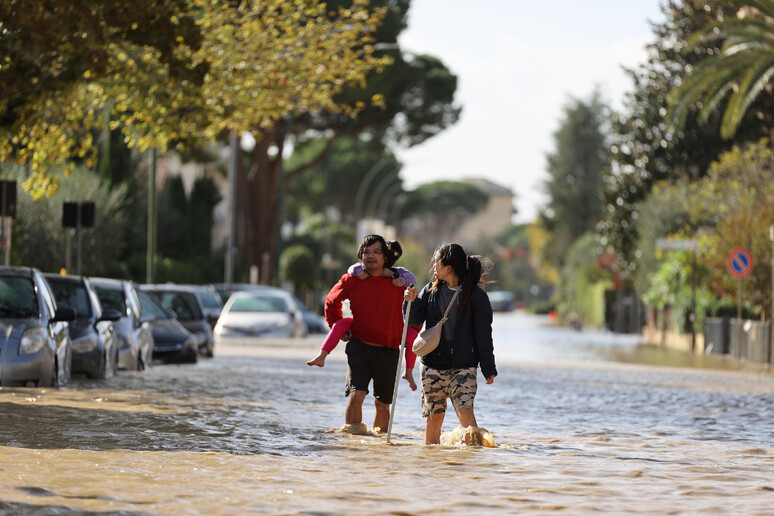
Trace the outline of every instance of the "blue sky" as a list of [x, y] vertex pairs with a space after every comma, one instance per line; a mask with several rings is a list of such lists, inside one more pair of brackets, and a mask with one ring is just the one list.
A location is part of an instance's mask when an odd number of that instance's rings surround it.
[[597, 85], [608, 104], [619, 108], [624, 92], [631, 90], [631, 83], [620, 66], [634, 67], [646, 60], [644, 45], [654, 39], [648, 21], [663, 21], [658, 0], [556, 0], [552, 2], [513, 0], [413, 0], [409, 13], [409, 26], [400, 37], [401, 46], [409, 51], [432, 54], [442, 59], [459, 79], [457, 101], [464, 107], [461, 119], [455, 126], [418, 147], [398, 152], [405, 166], [402, 173], [407, 187], [443, 179], [457, 180], [467, 177], [485, 177], [514, 190], [517, 210], [516, 222], [531, 222], [545, 201], [542, 185], [546, 178], [545, 155], [554, 149], [552, 135], [558, 127], [563, 107], [571, 97], [587, 99]]

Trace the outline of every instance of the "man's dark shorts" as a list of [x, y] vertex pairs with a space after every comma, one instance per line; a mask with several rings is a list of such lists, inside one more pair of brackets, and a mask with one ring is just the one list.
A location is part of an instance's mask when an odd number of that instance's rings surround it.
[[346, 350], [348, 365], [345, 389], [345, 396], [349, 396], [351, 392], [356, 390], [368, 392], [369, 382], [373, 380], [374, 397], [381, 402], [388, 404], [392, 403], [393, 390], [397, 371], [399, 350], [382, 346], [374, 346], [366, 344], [355, 338], [351, 338], [346, 345]]

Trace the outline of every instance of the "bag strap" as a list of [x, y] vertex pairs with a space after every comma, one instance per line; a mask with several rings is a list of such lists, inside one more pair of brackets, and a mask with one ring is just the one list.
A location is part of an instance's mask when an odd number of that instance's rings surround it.
[[455, 292], [442, 318], [444, 322], [448, 319], [448, 314], [449, 314], [456, 299], [460, 289], [458, 288]]

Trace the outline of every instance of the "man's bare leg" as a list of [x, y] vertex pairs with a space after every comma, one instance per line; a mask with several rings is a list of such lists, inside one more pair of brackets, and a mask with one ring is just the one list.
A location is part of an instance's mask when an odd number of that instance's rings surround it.
[[351, 391], [345, 414], [345, 424], [353, 424], [362, 423], [362, 406], [366, 395], [366, 391], [354, 390], [356, 391]]
[[445, 412], [441, 412], [426, 419], [425, 439], [426, 445], [433, 444], [440, 444], [440, 439], [442, 424], [445, 416]]
[[390, 405], [375, 399], [375, 404], [376, 412], [374, 420], [373, 429], [379, 428], [382, 432], [386, 432], [389, 424]]

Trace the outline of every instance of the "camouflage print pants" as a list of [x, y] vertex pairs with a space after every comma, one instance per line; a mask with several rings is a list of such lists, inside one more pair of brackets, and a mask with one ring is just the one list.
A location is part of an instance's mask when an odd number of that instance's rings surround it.
[[421, 369], [422, 393], [422, 403], [423, 417], [427, 418], [446, 411], [447, 399], [451, 398], [455, 410], [473, 407], [473, 403], [477, 388], [477, 367], [459, 369], [437, 370], [423, 365]]

